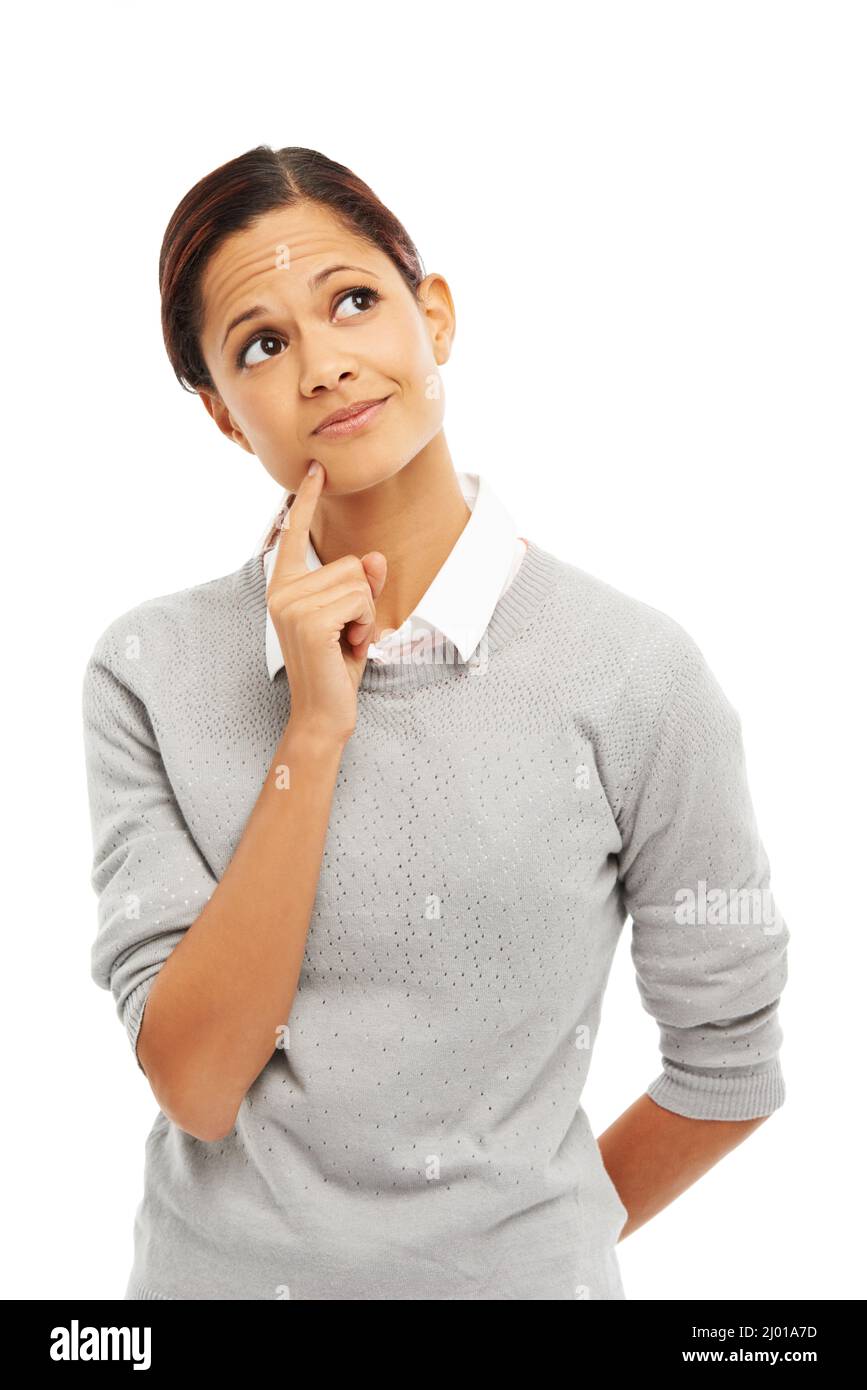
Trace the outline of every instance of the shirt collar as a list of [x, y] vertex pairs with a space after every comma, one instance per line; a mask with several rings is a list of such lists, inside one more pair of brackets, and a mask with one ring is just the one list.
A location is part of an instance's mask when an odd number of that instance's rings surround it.
[[[386, 642], [369, 646], [368, 656], [376, 660], [379, 653], [398, 643], [409, 627], [413, 633], [429, 629], [451, 642], [465, 663], [479, 644], [510, 575], [517, 544], [516, 523], [483, 476], [473, 473], [458, 473], [458, 481], [472, 514], [435, 578], [404, 625]], [[271, 578], [280, 526], [291, 494], [287, 492], [277, 516], [260, 543], [258, 554], [262, 556], [266, 585]], [[270, 613], [266, 611], [266, 662], [271, 681], [285, 663]], [[306, 561], [309, 571], [321, 567], [321, 561], [309, 540]]]

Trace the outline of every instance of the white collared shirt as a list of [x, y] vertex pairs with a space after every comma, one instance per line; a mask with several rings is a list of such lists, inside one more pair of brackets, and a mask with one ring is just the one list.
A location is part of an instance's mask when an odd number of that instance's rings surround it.
[[[419, 642], [444, 639], [452, 643], [465, 663], [480, 643], [497, 603], [514, 579], [528, 546], [525, 539], [517, 535], [514, 520], [481, 474], [458, 473], [458, 481], [472, 514], [447, 558], [413, 612], [398, 629], [368, 646], [367, 658], [377, 663], [394, 659], [394, 648], [412, 649]], [[288, 491], [277, 517], [258, 548], [263, 560], [266, 585], [270, 582], [277, 551], [277, 528], [290, 495]], [[266, 612], [266, 657], [269, 675], [272, 681], [284, 664], [282, 650], [270, 613]], [[310, 571], [321, 567], [321, 561], [309, 539], [306, 560]]]

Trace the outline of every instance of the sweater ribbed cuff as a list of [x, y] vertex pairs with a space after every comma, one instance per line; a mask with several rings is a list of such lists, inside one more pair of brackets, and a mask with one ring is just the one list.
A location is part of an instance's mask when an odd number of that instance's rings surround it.
[[123, 1008], [122, 1020], [139, 1069], [142, 1074], [146, 1075], [137, 1054], [137, 1043], [142, 1021], [146, 1001], [155, 977], [152, 976], [135, 987], [126, 998]]
[[685, 1069], [667, 1061], [663, 1063], [663, 1071], [649, 1086], [646, 1093], [660, 1106], [687, 1118], [718, 1120], [745, 1120], [767, 1116], [782, 1105], [785, 1099], [785, 1087], [780, 1058], [776, 1058], [766, 1066], [734, 1075], [727, 1075], [717, 1070]]
[[131, 1280], [125, 1298], [127, 1300], [164, 1300], [171, 1301], [168, 1295], [161, 1294], [150, 1289], [146, 1286]]

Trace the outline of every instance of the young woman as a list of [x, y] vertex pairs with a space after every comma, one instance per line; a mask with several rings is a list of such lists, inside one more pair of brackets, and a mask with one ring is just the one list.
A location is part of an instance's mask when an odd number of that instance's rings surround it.
[[[310, 149], [258, 147], [198, 182], [172, 214], [159, 259], [164, 335], [173, 370], [225, 435], [258, 459], [287, 494], [261, 549], [228, 575], [145, 602], [117, 618], [98, 639], [84, 674], [84, 725], [99, 915], [92, 974], [111, 993], [160, 1109], [146, 1143], [145, 1191], [137, 1215], [128, 1299], [624, 1299], [615, 1245], [672, 1200], [784, 1102], [778, 1001], [786, 978], [787, 927], [775, 910], [745, 774], [739, 720], [692, 639], [676, 621], [518, 536], [485, 477], [455, 471], [443, 430], [442, 366], [449, 358], [456, 317], [447, 281], [425, 273], [406, 230], [355, 174]], [[662, 1072], [596, 1143], [581, 1102], [613, 951], [628, 915], [641, 1001], [660, 1024]]]

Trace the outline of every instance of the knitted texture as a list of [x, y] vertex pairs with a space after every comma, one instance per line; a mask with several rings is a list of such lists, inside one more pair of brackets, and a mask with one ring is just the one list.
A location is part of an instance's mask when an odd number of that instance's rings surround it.
[[[735, 1120], [767, 1115], [784, 1103], [778, 1003], [786, 978], [787, 926], [775, 908], [747, 782], [739, 719], [692, 639], [676, 621], [531, 543], [470, 662], [447, 650], [364, 669], [355, 730], [341, 758], [299, 985], [282, 1042], [247, 1092], [231, 1135], [212, 1144], [193, 1138], [159, 1111], [145, 1145], [145, 1179], [126, 1298], [209, 1299], [624, 1299], [615, 1246], [627, 1212], [606, 1172], [581, 1101], [613, 954], [627, 916], [641, 1002], [659, 1023], [662, 1068], [647, 1088], [658, 1105], [694, 1119]], [[266, 584], [260, 555], [229, 575], [142, 603], [114, 620], [95, 643], [83, 680], [84, 739], [99, 911], [91, 974], [112, 996], [134, 1050], [148, 993], [163, 962], [207, 902], [237, 847], [291, 710], [285, 668], [270, 682], [265, 661]]]

